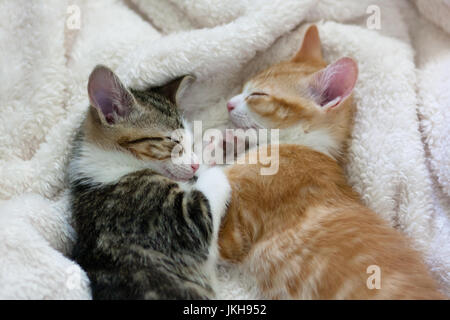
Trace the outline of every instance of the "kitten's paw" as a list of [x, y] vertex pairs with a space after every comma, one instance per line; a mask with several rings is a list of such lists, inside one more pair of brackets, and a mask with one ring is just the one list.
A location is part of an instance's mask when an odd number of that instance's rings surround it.
[[256, 137], [256, 132], [254, 139], [249, 139], [244, 132], [244, 134], [235, 134], [231, 129], [224, 130], [220, 136], [213, 136], [210, 141], [204, 144], [204, 148], [203, 159], [204, 163], [211, 166], [227, 164], [233, 164], [237, 156], [245, 152], [249, 144], [247, 140], [255, 141]]
[[210, 141], [204, 145], [204, 149], [203, 158], [204, 163], [209, 166], [215, 166], [218, 164], [223, 164], [223, 156], [224, 152], [223, 143], [223, 139], [220, 139], [215, 137], [211, 137]]
[[244, 131], [236, 131], [226, 130], [224, 137], [223, 143], [223, 147], [225, 151], [225, 155], [227, 162], [230, 160], [236, 161], [236, 159], [244, 154], [244, 153], [258, 145], [258, 134], [257, 130], [252, 128]]
[[211, 168], [214, 166], [205, 163], [201, 163], [198, 170], [196, 171], [195, 176], [197, 177], [197, 181], [203, 174]]
[[221, 218], [225, 213], [227, 204], [230, 199], [231, 195], [231, 187], [225, 174], [221, 168], [217, 167], [213, 167], [206, 170], [200, 175], [195, 186], [196, 189], [200, 191], [205, 195], [209, 202], [213, 216], [219, 217]]

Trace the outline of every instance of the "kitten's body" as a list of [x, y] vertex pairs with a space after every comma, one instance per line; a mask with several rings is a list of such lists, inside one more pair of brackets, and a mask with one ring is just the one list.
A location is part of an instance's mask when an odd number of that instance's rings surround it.
[[[240, 128], [280, 128], [278, 171], [275, 175], [260, 175], [262, 164], [233, 165], [225, 170], [233, 191], [229, 209], [222, 225], [219, 238], [220, 254], [226, 260], [240, 264], [255, 278], [262, 297], [277, 299], [433, 299], [442, 298], [418, 253], [411, 249], [405, 236], [391, 227], [361, 202], [358, 195], [351, 189], [337, 160], [342, 160], [350, 133], [353, 113], [351, 93], [357, 77], [357, 65], [352, 59], [344, 58], [328, 66], [322, 59], [317, 28], [312, 26], [306, 33], [302, 48], [292, 61], [278, 64], [259, 74], [244, 85], [243, 93], [230, 100], [228, 107], [232, 121]], [[374, 271], [380, 270], [381, 289], [369, 288], [373, 284], [369, 279]], [[252, 149], [243, 157], [248, 157], [260, 149]]]
[[214, 277], [218, 228], [229, 194], [229, 186], [223, 173], [218, 169], [206, 170], [195, 184], [181, 181], [191, 179], [198, 167], [192, 163], [176, 165], [171, 162], [172, 150], [183, 143], [178, 140], [188, 139], [181, 135], [174, 137], [171, 132], [185, 127], [173, 101], [165, 96], [164, 89], [138, 92], [126, 90], [115, 75], [103, 66], [95, 69], [90, 79], [89, 89], [91, 107], [76, 138], [69, 168], [69, 175], [71, 190], [71, 207], [78, 237], [74, 250], [74, 258], [88, 274], [94, 299], [208, 299], [214, 297]]
[[[324, 154], [302, 146], [285, 144], [279, 148], [279, 169], [276, 175], [260, 175], [261, 165], [235, 165], [225, 170], [232, 187], [232, 198], [221, 228], [219, 239], [220, 253], [225, 260], [239, 264], [256, 279], [262, 297], [273, 299], [442, 299], [418, 253], [411, 249], [406, 237], [391, 227], [381, 218], [361, 203], [359, 197], [347, 183], [341, 168], [336, 161]], [[379, 267], [381, 287], [369, 289], [368, 285], [375, 285], [369, 279], [373, 271], [370, 266]]]

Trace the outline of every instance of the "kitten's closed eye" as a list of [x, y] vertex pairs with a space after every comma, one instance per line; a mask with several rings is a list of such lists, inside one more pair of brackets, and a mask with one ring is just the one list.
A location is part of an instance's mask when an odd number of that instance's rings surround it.
[[181, 142], [182, 138], [179, 139], [170, 137], [166, 136], [168, 137], [144, 137], [136, 139], [130, 140], [124, 140], [126, 141], [119, 143], [122, 145], [129, 145], [138, 144], [146, 142], [162, 142], [164, 141], [172, 145], [175, 144], [181, 144]]
[[161, 141], [164, 139], [161, 137], [145, 137], [137, 139], [136, 139], [129, 141], [126, 142], [126, 144], [136, 144], [149, 141]]
[[268, 94], [261, 92], [255, 92], [251, 93], [248, 97], [255, 97], [268, 96]]
[[137, 157], [141, 159], [158, 160], [166, 160], [170, 158], [171, 153], [172, 149], [179, 144], [173, 140], [163, 136], [157, 136], [153, 137], [145, 137], [133, 139], [122, 139], [123, 141], [119, 143], [121, 146], [130, 151]]

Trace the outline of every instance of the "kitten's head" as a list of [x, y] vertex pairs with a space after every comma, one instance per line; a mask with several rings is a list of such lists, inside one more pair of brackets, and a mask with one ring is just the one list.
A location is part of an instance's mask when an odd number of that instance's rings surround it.
[[301, 49], [291, 61], [283, 62], [275, 65], [260, 73], [244, 84], [242, 93], [232, 98], [227, 105], [232, 122], [239, 128], [280, 128], [280, 141], [306, 145], [327, 153], [337, 158], [350, 133], [352, 117], [352, 110], [351, 95], [357, 79], [358, 69], [356, 62], [350, 58], [342, 58], [329, 65], [322, 59], [321, 45], [317, 27], [313, 25], [306, 31]]
[[[104, 163], [98, 163], [99, 166], [111, 166], [110, 170], [116, 170], [120, 173], [121, 168], [128, 166], [135, 166], [139, 168], [150, 168], [165, 176], [175, 180], [188, 180], [193, 177], [198, 167], [198, 161], [191, 148], [193, 142], [190, 132], [181, 117], [177, 108], [177, 101], [185, 87], [193, 78], [189, 76], [179, 78], [164, 86], [143, 91], [128, 90], [111, 70], [103, 66], [97, 66], [90, 75], [88, 86], [88, 92], [91, 106], [84, 124], [84, 142], [91, 148], [93, 153], [98, 153], [97, 158], [103, 157]], [[85, 152], [83, 156], [90, 157], [89, 152]]]

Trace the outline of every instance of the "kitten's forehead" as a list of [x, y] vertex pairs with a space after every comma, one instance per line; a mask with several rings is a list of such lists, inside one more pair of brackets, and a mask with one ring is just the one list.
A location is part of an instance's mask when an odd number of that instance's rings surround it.
[[183, 128], [185, 127], [180, 114], [176, 105], [165, 97], [157, 93], [150, 91], [139, 91], [131, 90], [132, 93], [140, 107], [139, 110], [139, 117], [136, 118], [134, 124], [143, 127], [147, 126], [170, 130], [175, 130]]
[[310, 75], [326, 67], [326, 63], [302, 63], [286, 62], [282, 62], [263, 71], [255, 76], [251, 81], [259, 82], [266, 81], [270, 79], [279, 78], [283, 78], [301, 77], [301, 76], [305, 77]]
[[282, 62], [267, 69], [258, 74], [251, 79], [244, 85], [243, 90], [244, 93], [250, 93], [255, 91], [259, 91], [274, 95], [285, 93], [292, 90], [296, 91], [301, 89], [302, 83], [308, 82], [312, 75], [327, 66], [325, 64], [315, 63], [311, 64], [286, 62]]

